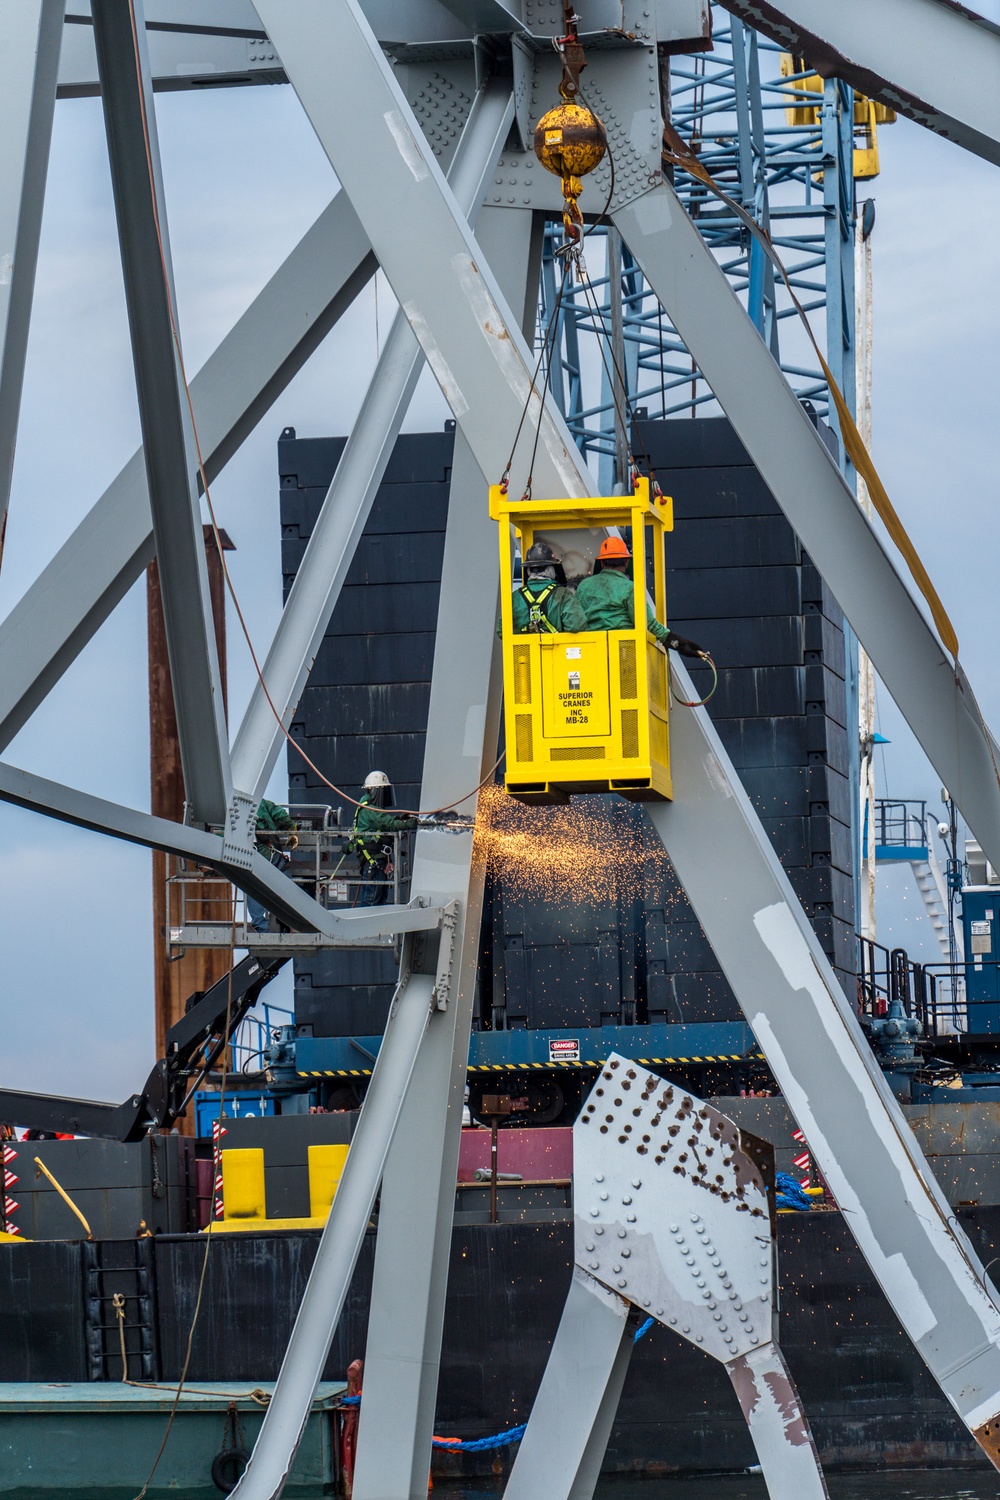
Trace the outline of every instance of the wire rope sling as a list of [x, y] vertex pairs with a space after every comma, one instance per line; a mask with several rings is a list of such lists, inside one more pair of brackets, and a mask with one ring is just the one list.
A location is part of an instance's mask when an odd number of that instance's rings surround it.
[[[503, 648], [507, 794], [527, 803], [565, 803], [573, 793], [617, 792], [629, 800], [669, 800], [672, 795], [669, 735], [670, 678], [667, 648], [711, 661], [698, 647], [666, 629], [665, 536], [673, 527], [673, 505], [651, 475], [641, 474], [629, 444], [630, 417], [624, 372], [609, 369], [610, 337], [600, 351], [615, 399], [615, 420], [627, 458], [627, 475], [620, 476], [625, 494], [592, 498], [533, 498], [531, 477], [539, 440], [536, 428], [521, 499], [511, 497], [511, 468], [543, 364], [545, 369], [538, 407], [538, 427], [555, 358], [562, 299], [575, 280], [598, 327], [604, 326], [583, 259], [582, 179], [610, 154], [603, 123], [581, 98], [579, 78], [586, 64], [571, 3], [564, 5], [566, 34], [555, 41], [562, 60], [561, 103], [540, 118], [535, 133], [535, 152], [542, 164], [562, 180], [565, 241], [558, 251], [564, 269], [524, 409], [501, 481], [490, 488], [490, 515], [498, 522], [501, 578], [500, 636]], [[515, 546], [522, 559], [522, 582], [515, 582]], [[601, 531], [606, 534], [596, 560], [593, 556]], [[578, 575], [567, 581], [565, 563]]]

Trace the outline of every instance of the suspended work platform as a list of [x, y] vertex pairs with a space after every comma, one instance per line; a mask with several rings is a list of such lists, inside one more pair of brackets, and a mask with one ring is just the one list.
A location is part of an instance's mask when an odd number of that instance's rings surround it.
[[[490, 514], [499, 524], [506, 751], [506, 792], [525, 803], [565, 803], [575, 793], [617, 792], [632, 801], [663, 801], [672, 798], [669, 749], [667, 656], [646, 626], [647, 556], [652, 560], [653, 603], [658, 620], [666, 621], [664, 537], [673, 528], [672, 499], [651, 492], [649, 479], [638, 478], [632, 495], [586, 499], [512, 500], [499, 484], [490, 488]], [[518, 537], [522, 558], [538, 536], [611, 528], [631, 529], [634, 628], [626, 629], [531, 633], [515, 633], [510, 584], [514, 570], [514, 533]]]

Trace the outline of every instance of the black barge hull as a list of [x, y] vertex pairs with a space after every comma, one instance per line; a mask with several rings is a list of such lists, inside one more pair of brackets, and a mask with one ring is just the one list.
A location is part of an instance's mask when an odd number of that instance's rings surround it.
[[[876, 1284], [838, 1212], [779, 1219], [780, 1339], [806, 1405], [824, 1464], [831, 1467], [983, 1465], [977, 1449], [929, 1376]], [[179, 1377], [205, 1249], [204, 1237], [163, 1235], [140, 1240], [0, 1245], [0, 1381], [72, 1381], [121, 1378], [121, 1357], [111, 1298], [118, 1289], [127, 1296], [129, 1373], [133, 1378], [174, 1381]], [[473, 1439], [527, 1420], [562, 1308], [570, 1276], [572, 1225], [560, 1224], [457, 1225], [454, 1234], [436, 1432]], [[637, 1345], [607, 1455], [608, 1472], [646, 1475], [742, 1470], [756, 1461], [745, 1426], [721, 1366], [656, 1325]], [[314, 1231], [228, 1235], [212, 1241], [203, 1307], [194, 1338], [189, 1382], [274, 1380], [319, 1239]], [[325, 1378], [341, 1379], [351, 1359], [363, 1356], [374, 1243], [368, 1236], [328, 1363]], [[985, 1264], [1000, 1252], [1000, 1206], [963, 1210], [960, 1218]], [[444, 1473], [489, 1473], [494, 1456], [436, 1453], [435, 1468]]]

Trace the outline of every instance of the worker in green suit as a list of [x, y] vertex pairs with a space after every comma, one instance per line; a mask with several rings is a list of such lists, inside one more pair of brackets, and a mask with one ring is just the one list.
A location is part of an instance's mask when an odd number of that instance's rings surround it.
[[[593, 574], [581, 580], [576, 592], [576, 602], [585, 614], [587, 630], [630, 630], [634, 628], [634, 584], [628, 572], [632, 557], [622, 537], [612, 536], [602, 542]], [[677, 635], [657, 620], [652, 609], [647, 603], [647, 628], [665, 649], [676, 649], [681, 656], [696, 658], [703, 657], [702, 648], [695, 643]]]
[[357, 904], [363, 907], [383, 904], [389, 899], [390, 879], [393, 872], [393, 843], [388, 834], [413, 831], [419, 823], [432, 821], [409, 815], [397, 815], [390, 811], [392, 804], [392, 789], [388, 776], [383, 771], [373, 770], [366, 777], [362, 794], [354, 815], [350, 848], [358, 856], [364, 883], [360, 886]]
[[[567, 587], [562, 566], [551, 546], [543, 541], [535, 541], [526, 553], [523, 564], [524, 582], [512, 592], [513, 631], [518, 634], [530, 633], [545, 634], [564, 632], [573, 633], [587, 630], [586, 618], [573, 590]], [[497, 622], [497, 634], [501, 635], [501, 621]]]
[[[289, 856], [288, 851], [296, 846], [295, 824], [286, 808], [265, 798], [259, 804], [256, 820], [257, 838], [255, 842], [256, 851], [278, 867], [283, 868], [287, 865]], [[246, 900], [249, 925], [257, 932], [268, 932], [270, 925], [270, 914], [262, 903], [248, 894]]]

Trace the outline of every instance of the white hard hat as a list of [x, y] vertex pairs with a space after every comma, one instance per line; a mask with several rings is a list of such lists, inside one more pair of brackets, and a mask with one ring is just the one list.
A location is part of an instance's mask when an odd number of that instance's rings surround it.
[[364, 783], [365, 789], [374, 789], [384, 787], [388, 787], [390, 783], [388, 776], [383, 771], [377, 770], [372, 770], [366, 777]]

